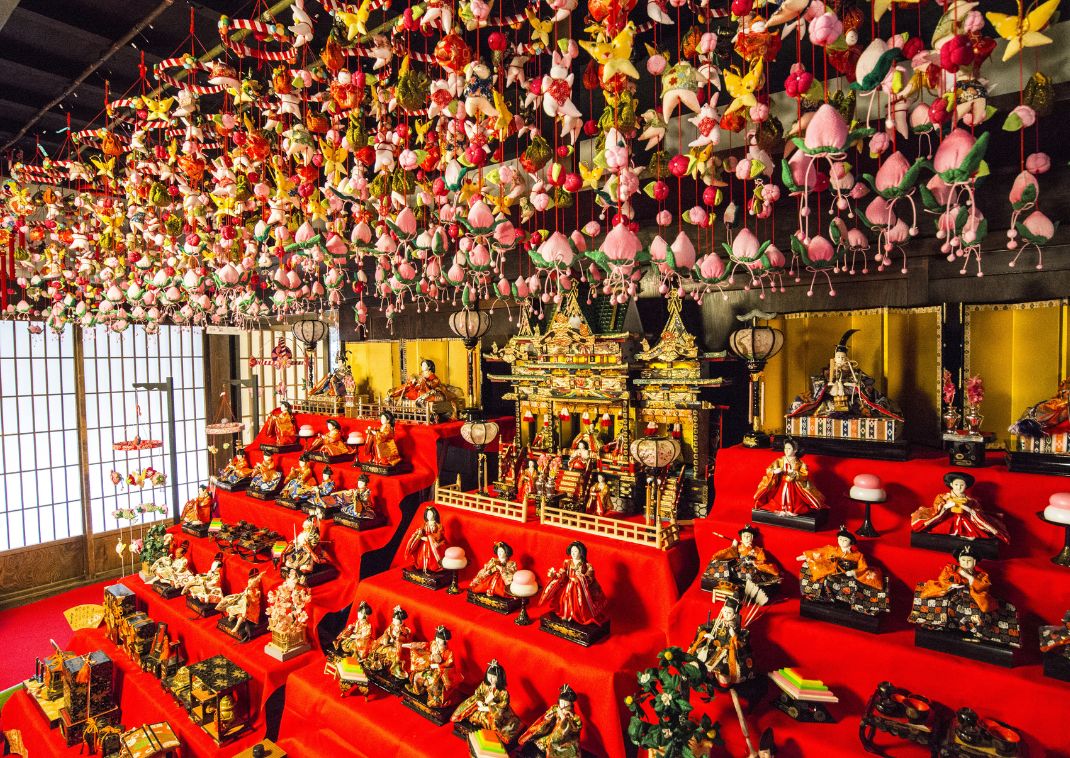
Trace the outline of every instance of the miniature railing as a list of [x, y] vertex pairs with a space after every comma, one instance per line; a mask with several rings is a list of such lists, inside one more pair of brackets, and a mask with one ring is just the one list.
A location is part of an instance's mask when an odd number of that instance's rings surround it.
[[296, 412], [338, 416], [342, 414], [354, 400], [353, 396], [327, 396], [323, 397], [311, 396], [293, 402], [293, 407]]
[[512, 521], [523, 523], [528, 521], [534, 514], [528, 505], [476, 493], [461, 491], [459, 480], [456, 484], [444, 486], [436, 484], [434, 498], [436, 504], [484, 514]]
[[427, 425], [432, 425], [439, 422], [439, 414], [435, 409], [433, 404], [417, 404], [413, 401], [385, 402], [381, 399], [374, 401], [366, 401], [362, 399], [346, 406], [346, 415], [351, 418], [366, 419], [378, 419], [383, 412], [388, 411], [394, 416], [396, 420]]
[[545, 505], [541, 509], [541, 523], [575, 531], [595, 534], [612, 539], [667, 550], [679, 540], [679, 525], [673, 521], [664, 523], [659, 519], [652, 525], [568, 510]]

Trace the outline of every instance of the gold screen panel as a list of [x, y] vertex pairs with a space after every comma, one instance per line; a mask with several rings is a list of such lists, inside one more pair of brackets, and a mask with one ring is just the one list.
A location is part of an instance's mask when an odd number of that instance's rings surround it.
[[348, 360], [357, 388], [357, 393], [367, 395], [370, 401], [386, 396], [392, 388], [401, 383], [400, 343], [395, 341], [348, 342], [346, 346]]
[[436, 373], [443, 382], [461, 389], [467, 397], [474, 397], [476, 405], [480, 400], [480, 381], [481, 373], [480, 356], [478, 348], [473, 353], [474, 364], [473, 375], [473, 386], [469, 386], [468, 367], [468, 352], [461, 339], [436, 339], [432, 340], [406, 340], [402, 342], [405, 353], [407, 374], [403, 380], [419, 372], [420, 361], [430, 359], [435, 363]]
[[1039, 302], [1010, 305], [972, 305], [966, 307], [965, 322], [966, 352], [964, 366], [964, 375], [981, 375], [985, 385], [985, 395], [981, 410], [985, 418], [983, 429], [997, 433], [998, 440], [1005, 441], [1009, 436], [1007, 430], [1026, 408], [1053, 395], [1061, 378], [1067, 375], [1067, 300], [1052, 300]]
[[839, 341], [847, 329], [859, 329], [849, 340], [850, 355], [860, 368], [875, 379], [879, 388], [900, 405], [906, 416], [906, 436], [912, 440], [937, 444], [939, 429], [939, 380], [941, 368], [940, 333], [940, 308], [931, 307], [918, 309], [878, 309], [849, 312], [824, 312], [791, 314], [769, 321], [770, 325], [784, 331], [785, 339], [782, 351], [771, 359], [765, 369], [765, 404], [762, 427], [768, 431], [783, 431], [785, 412], [795, 397], [810, 388], [810, 377], [818, 375], [831, 359]]

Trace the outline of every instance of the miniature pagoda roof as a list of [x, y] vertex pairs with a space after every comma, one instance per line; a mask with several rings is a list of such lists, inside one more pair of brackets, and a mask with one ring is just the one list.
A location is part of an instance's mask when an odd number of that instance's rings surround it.
[[694, 361], [699, 359], [699, 352], [695, 337], [686, 328], [682, 319], [682, 301], [679, 295], [674, 292], [668, 296], [668, 308], [669, 316], [656, 345], [651, 348], [644, 338], [642, 345], [644, 349], [636, 355], [637, 359], [649, 362], [661, 361], [670, 363], [682, 360]]

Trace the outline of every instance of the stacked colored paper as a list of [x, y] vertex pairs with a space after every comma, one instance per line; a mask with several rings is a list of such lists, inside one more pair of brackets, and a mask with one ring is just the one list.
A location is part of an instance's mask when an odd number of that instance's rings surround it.
[[209, 533], [217, 533], [222, 530], [223, 526], [223, 522], [221, 518], [214, 518], [211, 522], [208, 529]]
[[769, 677], [787, 694], [795, 700], [833, 703], [838, 702], [838, 698], [820, 680], [804, 678], [793, 669], [787, 667], [769, 673]]
[[348, 683], [359, 684], [368, 684], [368, 679], [359, 661], [354, 657], [349, 657], [339, 661], [336, 665], [336, 669], [340, 680]]
[[280, 558], [287, 547], [287, 543], [284, 541], [278, 541], [273, 544], [272, 551], [273, 558]]
[[468, 738], [471, 758], [504, 758], [508, 754], [497, 733], [491, 730], [478, 730], [470, 733]]

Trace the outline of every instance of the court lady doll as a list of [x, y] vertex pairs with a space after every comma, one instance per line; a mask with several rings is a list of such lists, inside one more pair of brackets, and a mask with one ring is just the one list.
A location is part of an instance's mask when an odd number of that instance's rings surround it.
[[517, 492], [515, 501], [525, 505], [527, 500], [536, 494], [536, 486], [539, 477], [539, 473], [534, 459], [528, 459], [526, 465], [517, 476]]
[[358, 606], [356, 619], [350, 624], [346, 626], [334, 641], [331, 652], [333, 657], [338, 658], [355, 657], [359, 661], [364, 661], [371, 652], [375, 639], [374, 630], [370, 619], [372, 610], [369, 604], [362, 600]]
[[366, 432], [365, 441], [365, 446], [369, 452], [369, 463], [376, 467], [387, 468], [392, 468], [401, 463], [402, 459], [397, 447], [395, 437], [395, 417], [390, 411], [384, 411], [380, 416], [380, 426], [376, 429], [370, 429]]
[[275, 452], [292, 447], [297, 443], [297, 431], [295, 419], [292, 412], [292, 406], [289, 402], [284, 400], [280, 405], [268, 418], [264, 425], [262, 432], [266, 443], [275, 449]]
[[611, 505], [611, 491], [605, 475], [600, 472], [596, 476], [596, 482], [590, 486], [587, 497], [586, 511], [600, 516], [604, 516], [609, 512]]
[[582, 729], [582, 721], [576, 712], [575, 707], [577, 696], [575, 692], [567, 683], [561, 687], [557, 703], [548, 709], [523, 733], [518, 742], [521, 747], [532, 744], [539, 750], [538, 755], [559, 758], [581, 758], [580, 740]]
[[513, 550], [506, 542], [496, 542], [493, 546], [493, 555], [484, 565], [471, 581], [469, 588], [470, 592], [499, 597], [509, 597], [508, 588], [517, 570], [517, 563], [512, 560]]
[[181, 521], [185, 524], [208, 524], [211, 520], [214, 507], [214, 500], [207, 484], [202, 483], [198, 487], [197, 495], [185, 503], [181, 516]]
[[[784, 439], [784, 454], [776, 459], [766, 470], [754, 496], [753, 518], [765, 522], [793, 526], [796, 519], [803, 528], [815, 529], [823, 524], [828, 509], [823, 495], [811, 482], [809, 469], [802, 460], [799, 444], [791, 436]], [[763, 514], [775, 514], [780, 518], [768, 518]]]
[[511, 707], [505, 672], [497, 660], [492, 660], [487, 667], [483, 681], [477, 687], [474, 693], [459, 704], [451, 716], [451, 721], [464, 723], [474, 729], [484, 729], [496, 732], [503, 744], [509, 745], [518, 737], [521, 727], [521, 722]]
[[412, 532], [406, 545], [406, 554], [410, 559], [412, 568], [424, 572], [442, 572], [441, 560], [446, 546], [443, 527], [440, 520], [438, 509], [434, 506], [428, 505], [424, 510], [422, 523]]
[[998, 557], [998, 541], [1009, 543], [1009, 534], [1003, 522], [998, 518], [985, 512], [978, 500], [968, 495], [966, 491], [974, 485], [974, 477], [964, 472], [954, 471], [944, 475], [944, 482], [949, 490], [936, 496], [932, 506], [919, 508], [911, 515], [912, 545], [945, 551], [954, 549], [967, 541], [974, 542], [976, 556]]
[[[565, 560], [559, 569], [549, 569], [548, 580], [541, 594], [540, 603], [550, 606], [553, 618], [542, 617], [542, 629], [587, 645], [608, 631], [607, 599], [596, 579], [594, 569], [587, 561], [587, 549], [583, 542], [575, 541], [568, 546]], [[577, 626], [597, 626], [602, 630], [595, 639], [583, 642], [573, 637]], [[563, 622], [568, 629], [565, 635], [549, 626], [555, 622]]]

